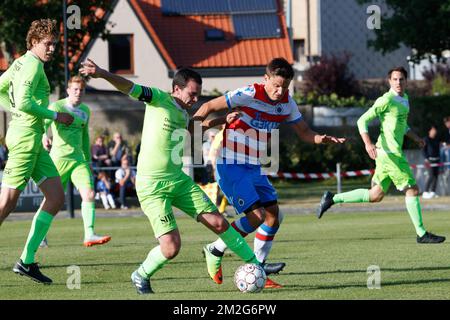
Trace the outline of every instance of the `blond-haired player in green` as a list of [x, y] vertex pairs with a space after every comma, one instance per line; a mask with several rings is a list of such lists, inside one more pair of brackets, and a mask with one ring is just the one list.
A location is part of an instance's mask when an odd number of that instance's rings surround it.
[[44, 195], [44, 200], [34, 217], [24, 250], [19, 260], [13, 268], [14, 272], [28, 277], [40, 283], [49, 284], [53, 281], [41, 273], [38, 266], [35, 262], [35, 253], [48, 230], [54, 217], [64, 204], [64, 193], [59, 174], [52, 160], [42, 144], [42, 137], [44, 130], [44, 119], [50, 119], [65, 125], [70, 125], [74, 120], [73, 116], [65, 112], [57, 112], [47, 109], [49, 102], [50, 86], [44, 71], [44, 63], [50, 60], [53, 56], [58, 35], [56, 21], [47, 19], [33, 21], [28, 31], [26, 41], [28, 51], [13, 62], [6, 72], [0, 78], [0, 102], [4, 108], [8, 109], [12, 116], [6, 136], [6, 142], [9, 152], [9, 156], [3, 173], [0, 200], [0, 225], [15, 208], [19, 197], [31, 177]]
[[66, 112], [72, 115], [77, 121], [68, 126], [55, 122], [50, 119], [45, 119], [45, 133], [51, 125], [53, 139], [52, 144], [50, 149], [50, 141], [46, 134], [44, 134], [43, 141], [44, 147], [50, 151], [50, 155], [61, 177], [63, 187], [65, 190], [70, 179], [80, 193], [82, 200], [81, 207], [81, 211], [84, 227], [84, 246], [88, 247], [107, 243], [112, 238], [109, 236], [104, 236], [96, 235], [94, 231], [95, 217], [95, 195], [93, 177], [90, 165], [91, 157], [89, 131], [90, 110], [88, 106], [81, 102], [86, 84], [84, 79], [79, 76], [74, 76], [68, 80], [67, 97], [51, 104], [48, 109], [58, 112]]
[[[405, 91], [407, 80], [407, 71], [402, 67], [396, 67], [389, 70], [388, 75], [390, 90], [381, 97], [377, 99], [373, 106], [359, 118], [357, 125], [368, 155], [376, 162], [376, 166], [371, 189], [358, 189], [335, 195], [328, 191], [324, 193], [317, 211], [318, 219], [335, 203], [347, 203], [380, 202], [393, 182], [399, 191], [405, 192], [405, 201], [407, 210], [415, 228], [417, 236], [417, 243], [442, 243], [447, 238], [430, 233], [424, 228], [418, 194], [419, 190], [408, 162], [403, 154], [402, 147], [405, 134], [421, 147], [425, 145], [424, 141], [413, 132], [407, 125], [407, 120], [410, 109], [408, 96]], [[377, 143], [373, 144], [368, 133], [368, 124], [377, 117], [381, 124], [380, 133]]]

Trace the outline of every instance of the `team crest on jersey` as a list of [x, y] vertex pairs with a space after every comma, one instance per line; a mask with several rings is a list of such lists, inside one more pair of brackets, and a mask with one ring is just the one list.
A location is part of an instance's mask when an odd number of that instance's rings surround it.
[[86, 113], [83, 111], [79, 109], [75, 110], [72, 112], [84, 121], [86, 121], [88, 117]]

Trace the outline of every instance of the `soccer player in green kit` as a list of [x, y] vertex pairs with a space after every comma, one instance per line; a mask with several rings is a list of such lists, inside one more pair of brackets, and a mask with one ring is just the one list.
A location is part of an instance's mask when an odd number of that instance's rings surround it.
[[[85, 86], [85, 80], [79, 76], [74, 76], [68, 80], [67, 98], [54, 102], [50, 105], [48, 109], [58, 112], [66, 112], [70, 114], [79, 121], [73, 123], [69, 126], [54, 122], [49, 119], [45, 119], [45, 133], [51, 124], [53, 139], [53, 143], [50, 151], [50, 155], [61, 177], [63, 187], [65, 190], [70, 179], [79, 190], [82, 200], [81, 207], [81, 211], [84, 227], [84, 246], [89, 247], [95, 245], [100, 245], [108, 242], [112, 238], [109, 236], [102, 236], [94, 234], [95, 212], [95, 207], [93, 177], [89, 162], [91, 161], [89, 130], [90, 109], [87, 105], [81, 102]], [[43, 144], [47, 150], [49, 146], [49, 138], [44, 134]]]
[[[74, 119], [72, 115], [64, 112], [57, 112], [47, 109], [49, 101], [50, 87], [43, 68], [44, 63], [50, 60], [54, 52], [57, 35], [56, 20], [43, 19], [33, 21], [28, 31], [26, 42], [28, 51], [16, 60], [0, 78], [0, 96], [2, 104], [11, 112], [12, 116], [6, 136], [6, 142], [9, 152], [9, 157], [3, 175], [0, 197], [0, 225], [16, 206], [18, 198], [31, 177], [44, 194], [44, 200], [34, 217], [24, 250], [19, 260], [13, 268], [14, 272], [28, 277], [40, 283], [49, 284], [53, 281], [41, 273], [38, 266], [34, 261], [36, 251], [47, 232], [54, 217], [64, 204], [64, 192], [58, 172], [47, 151], [43, 148], [42, 141], [44, 119], [51, 119], [59, 123], [70, 125]], [[8, 102], [4, 97], [10, 97]]]
[[182, 171], [182, 155], [186, 131], [189, 121], [189, 117], [186, 109], [191, 108], [201, 94], [202, 79], [199, 74], [190, 69], [184, 68], [178, 71], [174, 76], [172, 84], [172, 90], [170, 94], [153, 87], [147, 87], [136, 84], [124, 78], [100, 68], [92, 61], [88, 59], [80, 70], [82, 75], [105, 79], [121, 92], [141, 101], [145, 102], [146, 109], [142, 134], [142, 143], [137, 166], [136, 191], [143, 210], [149, 219], [156, 237], [160, 244], [153, 248], [139, 268], [132, 273], [131, 280], [139, 294], [146, 294], [153, 293], [150, 283], [150, 278], [170, 260], [176, 257], [181, 247], [181, 238], [171, 206], [177, 207], [218, 235], [241, 259], [247, 262], [259, 264], [252, 250], [238, 232], [231, 227], [208, 197], [193, 180]]
[[[402, 151], [403, 141], [405, 134], [423, 148], [425, 142], [413, 132], [407, 125], [407, 118], [410, 110], [408, 96], [405, 92], [407, 72], [403, 67], [395, 67], [388, 72], [390, 90], [381, 97], [377, 99], [374, 105], [360, 117], [357, 123], [360, 134], [365, 144], [366, 150], [372, 160], [376, 160], [376, 169], [372, 181], [372, 189], [358, 189], [335, 195], [328, 191], [324, 193], [317, 211], [317, 215], [319, 219], [334, 203], [347, 203], [380, 202], [393, 182], [397, 189], [405, 192], [406, 207], [417, 233], [416, 243], [439, 243], [444, 242], [446, 238], [427, 232], [423, 225], [422, 219], [421, 208], [418, 195], [419, 191], [411, 169]], [[381, 125], [380, 135], [376, 144], [372, 143], [368, 133], [368, 124], [376, 118], [380, 119]]]

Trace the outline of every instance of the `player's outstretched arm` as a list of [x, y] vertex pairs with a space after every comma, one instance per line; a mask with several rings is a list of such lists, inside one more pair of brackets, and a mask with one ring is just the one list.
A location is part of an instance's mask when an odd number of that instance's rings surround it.
[[231, 123], [240, 118], [241, 114], [237, 111], [234, 111], [224, 116], [206, 120], [202, 122], [202, 127], [207, 128], [211, 128], [227, 123]]
[[[225, 96], [220, 96], [205, 103], [200, 107], [194, 115], [192, 119], [194, 121], [205, 121], [209, 114], [215, 112], [223, 110], [228, 108], [228, 107]], [[202, 126], [204, 126], [203, 123]]]
[[406, 132], [406, 136], [414, 141], [420, 148], [424, 148], [426, 144], [424, 140], [425, 139], [420, 138], [417, 134], [410, 129]]
[[301, 120], [291, 125], [299, 138], [304, 141], [310, 143], [316, 144], [329, 143], [333, 143], [340, 144], [345, 142], [346, 138], [338, 138], [333, 136], [329, 136], [325, 134], [321, 135], [318, 133], [312, 130], [304, 120]]
[[128, 95], [131, 90], [133, 86], [133, 82], [132, 82], [125, 78], [115, 74], [111, 73], [108, 71], [99, 67], [95, 62], [90, 59], [85, 60], [87, 61], [81, 63], [82, 67], [79, 71], [82, 75], [86, 76], [90, 76], [94, 78], [102, 78], [110, 83], [117, 89], [124, 94]]

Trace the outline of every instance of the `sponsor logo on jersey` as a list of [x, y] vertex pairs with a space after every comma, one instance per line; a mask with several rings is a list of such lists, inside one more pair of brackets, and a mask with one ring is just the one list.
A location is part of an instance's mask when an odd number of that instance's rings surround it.
[[257, 112], [255, 118], [250, 121], [251, 126], [258, 129], [264, 129], [270, 132], [273, 129], [275, 129], [279, 127], [279, 122], [274, 122], [262, 119], [261, 116], [261, 112]]
[[168, 213], [170, 214], [161, 217], [160, 215], [160, 221], [164, 224], [169, 223], [175, 219], [173, 213]]

